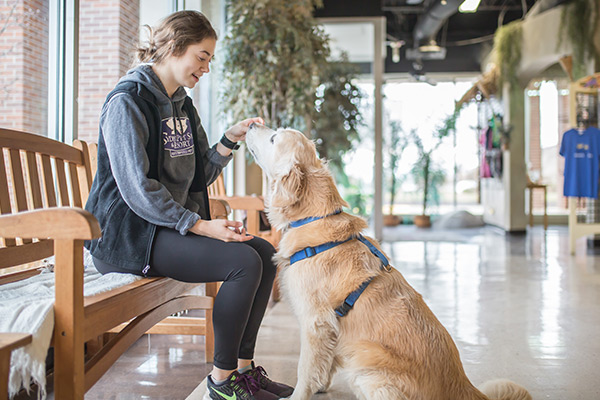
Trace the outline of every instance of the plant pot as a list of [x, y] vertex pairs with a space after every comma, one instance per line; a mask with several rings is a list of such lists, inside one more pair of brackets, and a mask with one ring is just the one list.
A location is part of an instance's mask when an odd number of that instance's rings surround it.
[[400, 224], [401, 224], [402, 220], [400, 216], [394, 215], [383, 215], [383, 222], [384, 226], [396, 226]]
[[431, 227], [431, 223], [430, 216], [428, 215], [415, 215], [414, 218], [414, 223], [417, 227], [422, 228], [427, 228]]

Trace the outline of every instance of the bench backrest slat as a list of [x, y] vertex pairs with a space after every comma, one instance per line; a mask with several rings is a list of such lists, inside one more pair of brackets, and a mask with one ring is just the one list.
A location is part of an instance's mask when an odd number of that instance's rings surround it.
[[71, 184], [71, 192], [72, 206], [82, 208], [82, 201], [81, 196], [79, 179], [77, 171], [77, 166], [70, 162], [68, 165], [69, 176], [69, 180]]
[[41, 187], [38, 169], [38, 164], [36, 158], [36, 154], [32, 152], [26, 152], [26, 171], [28, 180], [27, 189], [34, 209], [43, 208], [42, 196], [41, 195]]
[[73, 146], [82, 151], [84, 162], [83, 164], [78, 166], [77, 169], [79, 179], [78, 180], [80, 185], [79, 189], [81, 196], [81, 201], [85, 204], [88, 198], [94, 176], [95, 176], [97, 161], [97, 147], [94, 143], [90, 144], [84, 141], [74, 140]]
[[[12, 213], [9, 191], [8, 181], [5, 162], [4, 151], [0, 148], [0, 214], [8, 214]], [[0, 246], [16, 246], [16, 241], [12, 238], [1, 238]]]
[[[17, 211], [25, 211], [29, 209], [27, 201], [27, 196], [25, 186], [23, 165], [21, 161], [21, 152], [17, 149], [9, 149], [9, 156], [11, 168], [11, 177], [14, 193], [14, 202]], [[23, 243], [31, 243], [32, 239], [22, 239]]]
[[40, 158], [41, 158], [41, 166], [43, 179], [42, 180], [44, 197], [45, 203], [45, 207], [57, 207], [56, 194], [54, 184], [50, 184], [53, 182], [53, 178], [51, 158], [48, 155], [42, 154]]
[[[48, 138], [43, 136], [0, 128], [0, 213], [5, 214], [22, 211], [60, 206], [82, 207], [87, 199], [93, 176], [89, 162], [90, 155], [83, 152], [83, 147], [87, 152], [87, 147], [84, 143], [77, 148]], [[30, 263], [47, 257], [53, 254], [52, 242], [44, 238], [29, 239], [13, 238], [0, 238], [0, 275], [3, 268]]]
[[56, 158], [55, 161], [55, 166], [56, 178], [58, 187], [59, 201], [59, 205], [66, 207], [70, 206], [69, 195], [66, 175], [65, 170], [65, 164], [63, 160]]
[[24, 182], [23, 173], [23, 167], [21, 162], [21, 158], [20, 151], [15, 149], [10, 149], [9, 154], [11, 169], [11, 179], [13, 187], [14, 193], [15, 191], [14, 197], [16, 209], [18, 211], [26, 211], [28, 208], [27, 200]]

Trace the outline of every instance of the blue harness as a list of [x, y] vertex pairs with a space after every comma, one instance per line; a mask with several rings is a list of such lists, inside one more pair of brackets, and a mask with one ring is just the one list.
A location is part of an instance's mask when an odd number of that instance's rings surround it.
[[[318, 254], [354, 239], [358, 240], [365, 244], [373, 254], [377, 256], [382, 262], [381, 268], [386, 270], [387, 272], [391, 271], [391, 267], [387, 258], [370, 242], [360, 234], [351, 236], [346, 240], [334, 242], [329, 242], [313, 247], [307, 247], [293, 254], [290, 258], [290, 265], [297, 262], [314, 256]], [[339, 317], [344, 317], [352, 308], [357, 300], [374, 278], [370, 277], [365, 281], [354, 291], [347, 296], [342, 305], [341, 305], [334, 310]], [[338, 210], [333, 213], [319, 217], [311, 217], [291, 222], [290, 227], [295, 228], [332, 215], [340, 214], [343, 210]]]

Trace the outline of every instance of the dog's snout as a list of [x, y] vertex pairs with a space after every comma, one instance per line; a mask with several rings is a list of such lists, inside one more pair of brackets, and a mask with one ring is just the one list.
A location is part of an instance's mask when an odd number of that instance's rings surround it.
[[249, 125], [248, 129], [250, 130], [255, 128], [257, 124], [253, 122]]

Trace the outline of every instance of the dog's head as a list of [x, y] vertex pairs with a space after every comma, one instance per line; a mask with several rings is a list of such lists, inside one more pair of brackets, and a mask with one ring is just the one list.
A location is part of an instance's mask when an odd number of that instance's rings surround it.
[[252, 124], [247, 133], [246, 142], [249, 150], [258, 164], [270, 179], [277, 179], [289, 175], [292, 170], [299, 165], [316, 168], [321, 166], [314, 143], [298, 130], [280, 128], [276, 131], [259, 124]]
[[269, 179], [271, 192], [268, 197], [268, 205], [271, 211], [277, 210], [292, 218], [304, 213], [315, 213], [319, 215], [333, 206], [339, 208], [345, 204], [338, 193], [329, 172], [317, 155], [315, 144], [302, 133], [296, 130], [280, 128], [276, 131], [259, 124], [253, 124], [248, 131], [246, 137], [247, 146], [257, 163], [263, 170]]
[[297, 201], [306, 185], [306, 173], [310, 170], [321, 168], [322, 164], [318, 157], [314, 143], [299, 131], [281, 128], [275, 131], [263, 125], [253, 124], [248, 131], [246, 138], [247, 147], [259, 166], [263, 169], [273, 186], [272, 198], [281, 205], [289, 205]]

